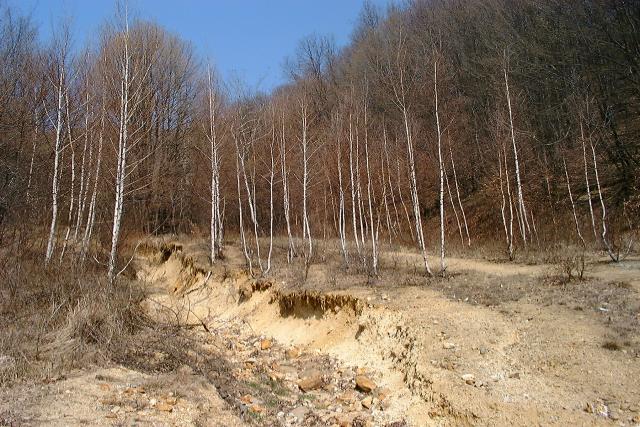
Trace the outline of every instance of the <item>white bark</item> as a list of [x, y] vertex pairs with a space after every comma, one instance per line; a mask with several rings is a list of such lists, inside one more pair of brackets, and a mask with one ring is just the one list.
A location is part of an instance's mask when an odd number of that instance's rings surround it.
[[371, 257], [371, 271], [376, 278], [378, 274], [378, 259], [377, 236], [377, 227], [374, 226], [374, 218], [372, 197], [373, 197], [370, 167], [368, 135], [367, 124], [367, 116], [366, 103], [365, 105], [364, 113], [365, 119], [365, 136], [364, 140], [367, 181], [367, 192], [369, 216], [372, 252]]
[[509, 206], [509, 218], [508, 247], [508, 251], [509, 259], [513, 260], [514, 253], [514, 249], [513, 242], [514, 241], [513, 224], [514, 217], [512, 195], [509, 175], [507, 153], [506, 148], [503, 144], [503, 149], [505, 173], [505, 177], [507, 193], [507, 198]]
[[425, 242], [422, 223], [419, 198], [417, 188], [417, 183], [415, 167], [414, 149], [409, 124], [408, 113], [404, 104], [402, 110], [407, 142], [408, 162], [411, 194], [413, 210], [415, 224], [416, 238], [419, 248], [421, 252], [426, 272], [428, 275], [432, 275], [428, 262]]
[[85, 260], [89, 247], [95, 221], [96, 207], [96, 201], [98, 189], [98, 184], [100, 177], [100, 173], [102, 157], [103, 140], [105, 123], [105, 113], [104, 98], [103, 100], [100, 129], [98, 140], [98, 149], [96, 161], [95, 174], [90, 204], [83, 239], [81, 254], [81, 264]]
[[518, 159], [518, 153], [516, 144], [511, 102], [506, 66], [505, 64], [504, 75], [510, 126], [510, 131], [513, 150], [516, 179], [518, 203], [518, 210], [521, 233], [524, 245], [526, 246], [527, 241], [526, 228], [528, 224], [527, 215], [523, 195], [522, 185], [520, 173], [520, 167]]
[[590, 188], [588, 169], [587, 160], [585, 140], [583, 126], [581, 121], [580, 125], [581, 137], [581, 141], [583, 153], [584, 172], [587, 197], [589, 209], [592, 228], [593, 233], [596, 240], [598, 239], [596, 228], [594, 211], [592, 202], [592, 198]]
[[444, 275], [446, 269], [445, 258], [445, 235], [444, 212], [444, 168], [442, 152], [441, 133], [438, 106], [437, 75], [437, 59], [434, 63], [434, 92], [435, 112], [437, 135], [438, 161], [439, 161], [439, 184], [440, 230], [440, 260], [441, 274]]
[[504, 228], [506, 241], [509, 251], [510, 259], [511, 257], [511, 249], [510, 236], [505, 213], [506, 201], [504, 189], [503, 179], [502, 156], [502, 151], [500, 148], [498, 152], [499, 170], [499, 180], [501, 196], [501, 216]]
[[128, 16], [125, 16], [125, 31], [123, 39], [123, 46], [120, 82], [119, 127], [115, 189], [115, 195], [113, 215], [113, 220], [110, 255], [108, 263], [108, 278], [111, 283], [115, 280], [116, 274], [117, 250], [121, 229], [121, 223], [124, 207], [124, 201], [125, 181], [127, 173], [127, 156], [129, 139], [130, 101], [130, 74], [131, 60], [129, 52], [129, 31]]
[[594, 169], [594, 173], [596, 181], [596, 187], [598, 191], [599, 198], [601, 206], [602, 218], [602, 227], [601, 238], [606, 250], [612, 261], [617, 262], [619, 261], [619, 256], [613, 253], [613, 249], [610, 243], [607, 238], [606, 217], [606, 210], [601, 187], [600, 183], [598, 170], [597, 165], [596, 153], [595, 148], [592, 142], [590, 142], [593, 157]]
[[349, 262], [349, 257], [346, 239], [346, 220], [345, 197], [342, 174], [342, 164], [341, 157], [342, 159], [341, 136], [339, 130], [337, 133], [337, 166], [339, 189], [339, 202], [338, 225], [338, 231], [343, 257], [346, 265], [348, 266]]
[[352, 223], [355, 245], [356, 243], [356, 249], [359, 257], [362, 258], [362, 249], [360, 244], [360, 240], [358, 232], [356, 210], [356, 206], [360, 204], [356, 197], [357, 193], [356, 188], [354, 165], [354, 142], [352, 124], [352, 117], [350, 112], [349, 114], [349, 158], [350, 180], [351, 199]]
[[274, 213], [274, 188], [275, 170], [276, 168], [274, 152], [276, 142], [275, 127], [275, 116], [273, 117], [272, 132], [272, 137], [270, 145], [270, 165], [269, 188], [270, 205], [269, 234], [269, 246], [267, 258], [267, 267], [263, 274], [267, 274], [270, 271], [273, 248], [273, 235]]
[[60, 155], [62, 147], [63, 105], [63, 100], [65, 89], [65, 64], [66, 52], [63, 50], [60, 60], [57, 87], [57, 99], [56, 122], [52, 124], [55, 130], [54, 159], [54, 165], [52, 181], [52, 190], [51, 194], [52, 200], [52, 215], [47, 246], [45, 257], [45, 265], [49, 263], [52, 257], [55, 245], [57, 224], [58, 208], [59, 172]]
[[451, 190], [447, 172], [445, 167], [445, 181], [448, 193], [451, 206], [454, 213], [454, 217], [455, 217], [461, 241], [461, 244], [464, 245], [464, 239], [462, 231], [462, 226], [460, 222], [459, 216], [454, 201]]
[[313, 248], [311, 232], [308, 214], [308, 206], [307, 206], [309, 178], [309, 168], [308, 164], [309, 160], [309, 143], [307, 134], [308, 130], [307, 119], [307, 108], [305, 103], [303, 102], [301, 106], [302, 120], [302, 135], [301, 142], [302, 150], [303, 172], [302, 187], [303, 185], [303, 242], [307, 240], [308, 251], [306, 255], [306, 259], [307, 261], [311, 259], [313, 252]]
[[449, 146], [450, 157], [454, 179], [458, 203], [460, 209], [462, 214], [465, 230], [467, 238], [467, 244], [469, 248], [471, 246], [471, 242], [466, 215], [464, 209], [461, 199], [455, 164], [452, 152], [451, 146]]
[[208, 137], [210, 144], [210, 166], [211, 170], [210, 185], [210, 198], [211, 207], [210, 230], [210, 259], [212, 264], [221, 256], [222, 244], [222, 224], [220, 212], [220, 184], [219, 143], [217, 137], [216, 118], [216, 94], [214, 90], [211, 70], [208, 66], [208, 90], [209, 112], [209, 132]]
[[290, 200], [289, 194], [288, 177], [288, 173], [286, 159], [286, 155], [287, 147], [286, 149], [285, 129], [284, 110], [282, 113], [282, 124], [281, 145], [280, 149], [281, 171], [283, 190], [283, 208], [287, 230], [288, 243], [287, 258], [288, 263], [290, 263], [295, 255], [295, 246], [292, 234], [289, 199]]
[[69, 100], [67, 95], [66, 100], [67, 132], [69, 141], [68, 145], [71, 151], [71, 172], [70, 195], [70, 199], [67, 222], [67, 226], [60, 256], [60, 262], [62, 262], [64, 257], [68, 242], [72, 226], [72, 221], [75, 204], [75, 178], [76, 174], [75, 169], [75, 149], [74, 145], [75, 141], [72, 136], [70, 120]]
[[581, 232], [575, 206], [570, 184], [570, 180], [566, 164], [565, 158], [563, 156], [563, 165], [565, 174], [566, 182], [568, 193], [573, 215], [577, 236], [578, 236], [583, 246], [587, 246]]

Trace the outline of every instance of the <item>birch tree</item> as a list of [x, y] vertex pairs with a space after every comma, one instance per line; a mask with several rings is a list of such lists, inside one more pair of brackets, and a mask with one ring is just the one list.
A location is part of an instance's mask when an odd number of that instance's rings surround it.
[[208, 88], [209, 131], [207, 136], [210, 144], [210, 166], [211, 170], [210, 189], [211, 216], [210, 223], [210, 259], [212, 264], [217, 259], [221, 257], [222, 245], [223, 225], [220, 207], [221, 203], [220, 186], [220, 143], [217, 137], [217, 112], [218, 108], [211, 67], [207, 66]]
[[518, 153], [515, 136], [515, 130], [513, 122], [513, 118], [507, 71], [506, 52], [505, 53], [504, 78], [506, 93], [509, 117], [510, 133], [513, 151], [517, 193], [518, 205], [519, 222], [523, 243], [526, 247], [527, 239], [526, 227], [527, 215], [524, 201], [520, 171], [520, 164], [518, 158]]
[[59, 202], [59, 179], [60, 157], [63, 147], [63, 130], [64, 98], [66, 91], [69, 48], [69, 36], [67, 28], [57, 42], [54, 64], [56, 71], [56, 78], [51, 80], [51, 84], [55, 87], [57, 103], [55, 113], [55, 119], [51, 118], [51, 124], [55, 131], [54, 152], [54, 161], [52, 179], [52, 187], [51, 191], [52, 209], [47, 246], [45, 257], [45, 265], [49, 263], [52, 257], [55, 248]]
[[442, 148], [440, 123], [438, 105], [437, 74], [437, 59], [434, 59], [434, 94], [435, 112], [437, 136], [438, 163], [439, 165], [439, 200], [440, 222], [440, 260], [441, 274], [444, 275], [446, 270], [445, 257], [445, 234], [444, 211], [444, 166], [442, 152]]

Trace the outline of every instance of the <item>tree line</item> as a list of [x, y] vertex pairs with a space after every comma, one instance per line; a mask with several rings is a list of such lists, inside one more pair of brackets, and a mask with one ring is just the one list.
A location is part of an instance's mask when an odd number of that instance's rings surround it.
[[[117, 256], [124, 235], [196, 232], [210, 237], [212, 263], [224, 256], [225, 236], [238, 238], [250, 271], [265, 275], [271, 270], [275, 236], [286, 238], [287, 259], [314, 262], [318, 240], [335, 239], [346, 265], [377, 276], [381, 249], [396, 244], [414, 245], [420, 252], [426, 274], [446, 271], [446, 247], [467, 250], [478, 245], [499, 245], [511, 260], [519, 250], [543, 248], [562, 241], [605, 250], [614, 261], [630, 248], [639, 215], [640, 69], [640, 3], [599, 0], [564, 1], [556, 0], [416, 0], [381, 10], [366, 2], [347, 46], [338, 48], [330, 37], [313, 36], [303, 39], [286, 64], [287, 82], [268, 94], [252, 92], [240, 83], [220, 80], [212, 63], [199, 58], [191, 44], [156, 24], [131, 17], [121, 5], [94, 42], [80, 49], [73, 44], [70, 26], [61, 23], [45, 46], [38, 41], [38, 31], [29, 18], [3, 5], [0, 21], [0, 235], [4, 246], [18, 233], [40, 236], [44, 265], [66, 259], [104, 263], [112, 280], [127, 264]], [[429, 264], [428, 254], [440, 256], [437, 269]]]

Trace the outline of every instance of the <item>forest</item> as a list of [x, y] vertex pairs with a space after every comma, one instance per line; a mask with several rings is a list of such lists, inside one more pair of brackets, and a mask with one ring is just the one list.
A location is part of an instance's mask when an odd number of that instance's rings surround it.
[[256, 246], [257, 239], [287, 233], [291, 255], [312, 255], [315, 238], [340, 238], [345, 262], [358, 258], [374, 269], [379, 242], [413, 244], [423, 253], [439, 252], [445, 240], [461, 248], [486, 244], [503, 245], [510, 259], [518, 249], [570, 241], [608, 250], [615, 259], [624, 251], [638, 218], [639, 65], [638, 4], [634, 2], [584, 1], [492, 1], [417, 1], [383, 11], [365, 4], [349, 45], [339, 50], [329, 37], [311, 36], [301, 41], [285, 66], [290, 81], [271, 94], [253, 93], [237, 82], [223, 82], [216, 76], [215, 64], [196, 56], [193, 45], [153, 23], [119, 14], [103, 28], [97, 41], [80, 49], [74, 48], [69, 27], [61, 23], [49, 45], [41, 47], [30, 19], [4, 7], [0, 42], [2, 55], [2, 146], [0, 215], [3, 245], [7, 245], [16, 228], [44, 239], [43, 262], [68, 256], [83, 259], [93, 250], [108, 250], [109, 275], [113, 276], [120, 237], [138, 233], [211, 233], [212, 260], [222, 253], [224, 232], [241, 236], [248, 262], [261, 264], [269, 249]]
[[[218, 268], [241, 268], [255, 284], [239, 291], [241, 300], [288, 270], [301, 290], [323, 269], [335, 268], [321, 279], [328, 283], [364, 283], [375, 293], [401, 268], [397, 252], [416, 255], [407, 282], [446, 292], [464, 271], [460, 259], [477, 258], [527, 274], [541, 258], [566, 276], [563, 286], [590, 270], [619, 265], [637, 254], [640, 198], [640, 1], [592, 0], [408, 0], [379, 7], [365, 1], [347, 44], [339, 47], [329, 34], [304, 37], [283, 64], [286, 82], [269, 92], [256, 90], [239, 79], [222, 79], [214, 58], [200, 57], [194, 44], [119, 2], [87, 45], [76, 43], [72, 21], [60, 19], [47, 39], [29, 15], [0, 2], [0, 226], [0, 312], [15, 329], [0, 337], [0, 375], [4, 352], [21, 361], [39, 360], [48, 328], [68, 326], [80, 313], [80, 300], [89, 304], [83, 321], [101, 333], [87, 340], [111, 347], [122, 330], [138, 330], [138, 305], [145, 297], [132, 298], [130, 281], [143, 275], [139, 262], [156, 238], [163, 241], [159, 257], [165, 262], [184, 248], [169, 239], [198, 240], [206, 247], [205, 262], [183, 261], [205, 286]], [[608, 292], [620, 296], [630, 327], [605, 344], [637, 355], [637, 316], [629, 288], [615, 287], [579, 292], [591, 305], [617, 326]], [[498, 279], [469, 298], [492, 307], [488, 292], [510, 301]], [[10, 343], [22, 335], [38, 346], [17, 352]], [[41, 320], [39, 332], [19, 332], [28, 318]], [[463, 416], [474, 425], [477, 417], [450, 409], [446, 416]], [[77, 325], [73, 337], [86, 337], [86, 328]], [[469, 290], [451, 291], [456, 302]], [[552, 293], [556, 304], [557, 288], [530, 291]]]

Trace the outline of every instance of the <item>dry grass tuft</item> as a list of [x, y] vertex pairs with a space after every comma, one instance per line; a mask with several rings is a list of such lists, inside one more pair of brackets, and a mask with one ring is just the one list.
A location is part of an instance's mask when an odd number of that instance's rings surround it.
[[0, 326], [0, 384], [25, 379], [46, 379], [58, 376], [67, 369], [103, 362], [109, 359], [111, 353], [126, 343], [128, 337], [147, 322], [139, 304], [145, 296], [129, 281], [123, 278], [111, 286], [104, 277], [104, 272], [90, 268], [80, 270], [70, 263], [57, 264], [43, 269], [42, 258], [36, 252], [25, 252], [17, 256], [13, 254], [4, 255], [0, 262], [4, 268], [0, 269], [0, 315], [4, 320]]

